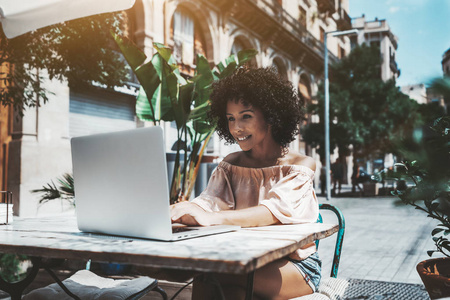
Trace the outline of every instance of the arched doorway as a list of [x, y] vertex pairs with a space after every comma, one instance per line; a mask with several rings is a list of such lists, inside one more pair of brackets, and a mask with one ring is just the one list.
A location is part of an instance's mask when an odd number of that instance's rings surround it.
[[[239, 51], [244, 50], [251, 49], [255, 49], [255, 48], [248, 39], [242, 36], [237, 36], [239, 37], [235, 37], [233, 44], [231, 48], [231, 54], [233, 54], [237, 55]], [[253, 57], [249, 63], [250, 67], [257, 68], [258, 66], [257, 62], [256, 57]]]
[[282, 59], [279, 57], [275, 57], [272, 62], [272, 66], [280, 76], [284, 79], [288, 79], [286, 66]]
[[311, 102], [311, 84], [309, 79], [307, 75], [303, 74], [302, 74], [299, 81], [298, 88], [299, 93], [303, 96], [306, 102], [309, 103]]

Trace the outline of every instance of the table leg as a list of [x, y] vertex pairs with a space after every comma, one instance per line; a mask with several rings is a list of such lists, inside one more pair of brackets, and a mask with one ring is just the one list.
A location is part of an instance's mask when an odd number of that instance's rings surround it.
[[31, 258], [32, 264], [33, 265], [31, 271], [26, 278], [20, 281], [11, 283], [4, 280], [0, 277], [0, 290], [7, 292], [11, 296], [11, 300], [21, 300], [23, 292], [28, 286], [35, 278], [41, 266], [41, 258]]
[[247, 276], [247, 282], [246, 295], [245, 300], [252, 300], [253, 298], [253, 286], [254, 276], [254, 272], [250, 272]]

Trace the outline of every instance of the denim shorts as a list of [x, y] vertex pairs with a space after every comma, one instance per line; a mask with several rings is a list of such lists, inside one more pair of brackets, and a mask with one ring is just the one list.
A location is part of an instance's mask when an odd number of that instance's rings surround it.
[[317, 252], [303, 260], [297, 260], [289, 258], [287, 259], [295, 265], [305, 279], [308, 284], [315, 293], [318, 289], [321, 278], [321, 267], [322, 263]]

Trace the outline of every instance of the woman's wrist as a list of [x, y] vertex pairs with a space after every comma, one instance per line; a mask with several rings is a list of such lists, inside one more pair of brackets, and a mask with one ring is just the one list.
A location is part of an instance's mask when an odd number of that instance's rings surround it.
[[211, 216], [212, 222], [211, 220], [211, 225], [229, 225], [231, 224], [227, 224], [225, 220], [224, 215], [223, 213], [219, 211], [220, 212], [211, 212]]

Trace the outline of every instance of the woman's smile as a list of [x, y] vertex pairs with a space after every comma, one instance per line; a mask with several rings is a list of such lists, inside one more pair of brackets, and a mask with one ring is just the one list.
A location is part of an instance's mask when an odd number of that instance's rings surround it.
[[236, 137], [236, 140], [240, 142], [242, 142], [248, 140], [251, 136], [252, 135], [248, 135], [246, 136], [240, 137]]

